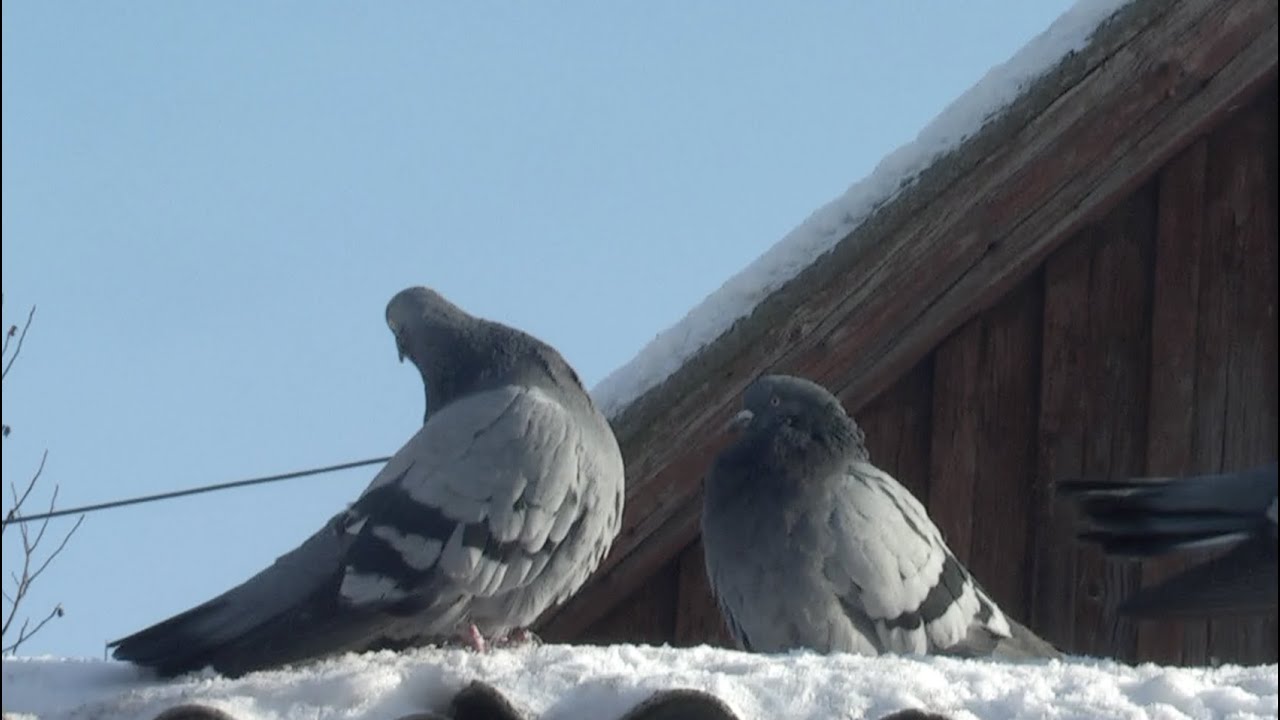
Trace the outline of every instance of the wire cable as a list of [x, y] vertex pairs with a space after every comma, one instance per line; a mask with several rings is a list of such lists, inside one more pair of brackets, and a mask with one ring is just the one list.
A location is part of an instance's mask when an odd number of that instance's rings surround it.
[[371, 465], [384, 463], [390, 459], [390, 456], [279, 474], [215, 484], [180, 490], [100, 503], [73, 508], [61, 509], [35, 514], [27, 514], [5, 518], [4, 525], [12, 523], [20, 524], [70, 515], [85, 514], [103, 510], [223, 490], [334, 472]]

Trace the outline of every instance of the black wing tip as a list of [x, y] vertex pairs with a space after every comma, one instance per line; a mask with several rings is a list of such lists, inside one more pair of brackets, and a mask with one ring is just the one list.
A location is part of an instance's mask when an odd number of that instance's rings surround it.
[[210, 670], [223, 677], [236, 678], [255, 671], [291, 664], [297, 659], [289, 654], [273, 655], [262, 652], [261, 647], [246, 646], [244, 637], [225, 643], [215, 643], [181, 629], [165, 628], [163, 623], [107, 644], [114, 659], [150, 670], [158, 676], [166, 679]]
[[1246, 532], [1228, 529], [1220, 531], [1185, 532], [1169, 532], [1149, 531], [1140, 526], [1132, 528], [1086, 528], [1075, 534], [1078, 541], [1098, 545], [1105, 555], [1121, 559], [1141, 560], [1180, 551], [1215, 548], [1246, 537]]
[[1060, 496], [1071, 497], [1082, 495], [1109, 496], [1124, 495], [1145, 490], [1156, 490], [1171, 486], [1190, 485], [1227, 479], [1239, 479], [1262, 476], [1274, 480], [1277, 476], [1277, 463], [1273, 462], [1251, 466], [1242, 469], [1204, 472], [1188, 472], [1184, 474], [1146, 475], [1125, 476], [1110, 478], [1098, 475], [1092, 476], [1067, 476], [1050, 482], [1054, 492]]
[[1153, 477], [1124, 477], [1112, 479], [1077, 477], [1062, 478], [1051, 483], [1055, 493], [1060, 497], [1075, 498], [1116, 498], [1140, 494], [1144, 491], [1155, 491], [1167, 487], [1171, 484], [1187, 480], [1196, 481], [1198, 477], [1183, 478], [1179, 477]]
[[170, 646], [176, 644], [171, 640], [167, 640], [160, 636], [153, 634], [150, 628], [129, 636], [112, 641], [107, 644], [107, 648], [111, 650], [111, 655], [114, 659], [148, 667], [154, 664], [160, 656], [167, 654], [161, 649], [165, 646]]
[[112, 650], [111, 657], [116, 660], [129, 663], [152, 671], [161, 677], [168, 678], [174, 677], [202, 669], [207, 665], [183, 656], [178, 649], [181, 644], [173, 641], [145, 642], [132, 642], [125, 639], [108, 644]]
[[[170, 678], [201, 670], [216, 664], [211, 660], [218, 653], [218, 647], [193, 634], [190, 627], [179, 621], [191, 618], [190, 614], [184, 613], [107, 644], [113, 659], [149, 669], [161, 677]], [[220, 673], [224, 668], [214, 666]]]
[[111, 655], [115, 660], [125, 662], [150, 671], [160, 678], [168, 679], [209, 670], [228, 678], [235, 678], [261, 668], [253, 664], [229, 663], [216, 657], [217, 649], [201, 648], [183, 648], [182, 643], [170, 643], [151, 646], [140, 646], [116, 645]]

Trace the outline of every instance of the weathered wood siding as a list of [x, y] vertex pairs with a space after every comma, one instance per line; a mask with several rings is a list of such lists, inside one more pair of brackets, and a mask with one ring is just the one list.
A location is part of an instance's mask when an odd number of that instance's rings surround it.
[[[1186, 557], [1140, 563], [1104, 559], [1096, 549], [1075, 543], [1070, 508], [1052, 498], [1049, 482], [1062, 476], [1190, 473], [1247, 467], [1277, 458], [1277, 93], [1272, 89], [1186, 148], [1097, 222], [1056, 250], [1029, 279], [974, 316], [858, 413], [874, 458], [924, 501], [951, 545], [1006, 610], [1069, 652], [1169, 663], [1276, 662], [1277, 618], [1271, 617], [1179, 623], [1136, 623], [1117, 617], [1113, 608], [1128, 593], [1186, 565]], [[701, 545], [695, 541], [575, 641], [729, 645], [702, 571]]]

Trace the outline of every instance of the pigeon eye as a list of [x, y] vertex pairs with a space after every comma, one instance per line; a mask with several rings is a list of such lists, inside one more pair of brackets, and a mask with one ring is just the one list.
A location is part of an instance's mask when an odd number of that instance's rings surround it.
[[770, 398], [770, 406], [776, 407], [780, 405], [780, 397], [775, 395]]

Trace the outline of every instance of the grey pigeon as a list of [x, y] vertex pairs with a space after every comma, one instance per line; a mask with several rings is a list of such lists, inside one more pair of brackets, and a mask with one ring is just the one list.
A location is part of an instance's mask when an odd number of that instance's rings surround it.
[[427, 288], [410, 288], [395, 295], [385, 313], [401, 356], [411, 358], [425, 381], [429, 413], [423, 426], [386, 464], [355, 502], [297, 548], [248, 581], [201, 605], [114, 643], [114, 656], [171, 675], [211, 666], [227, 676], [349, 651], [408, 647], [466, 637], [494, 639], [527, 627], [547, 608], [572, 596], [604, 557], [620, 528], [623, 505], [623, 462], [614, 434], [571, 368], [556, 350], [524, 332], [470, 315]]
[[862, 432], [834, 396], [811, 380], [773, 374], [754, 381], [745, 392], [742, 410], [733, 422], [742, 434], [720, 454], [706, 479], [702, 526], [706, 566], [711, 586], [733, 636], [744, 650], [771, 653], [803, 647], [821, 652], [947, 654], [959, 656], [1054, 657], [1060, 654], [1050, 645], [1004, 614], [951, 552], [923, 506], [896, 480], [870, 463]]
[[1121, 481], [1069, 480], [1057, 483], [1058, 494], [1076, 499], [1084, 522], [1080, 538], [1100, 544], [1104, 552], [1113, 556], [1143, 558], [1185, 549], [1233, 546], [1230, 551], [1176, 574], [1127, 598], [1119, 609], [1123, 613], [1140, 617], [1195, 617], [1274, 612], [1277, 607], [1277, 463], [1244, 471], [1220, 474], [1165, 478], [1133, 478]]

